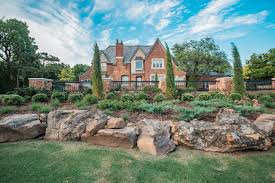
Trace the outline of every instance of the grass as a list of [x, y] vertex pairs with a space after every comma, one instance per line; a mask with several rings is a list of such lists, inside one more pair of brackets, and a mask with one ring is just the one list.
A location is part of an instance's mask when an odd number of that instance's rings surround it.
[[209, 182], [213, 183], [218, 182], [259, 182], [264, 183], [275, 181], [275, 149], [265, 152], [248, 152], [241, 154], [226, 154], [210, 153], [194, 150], [180, 149], [166, 156], [161, 156], [157, 157], [133, 150], [126, 150], [110, 148], [97, 147], [78, 142], [60, 142], [38, 141], [21, 141], [23, 142], [0, 144], [0, 180], [5, 183], [38, 182], [42, 183], [47, 182], [111, 182], [115, 183], [122, 182], [186, 182]]
[[16, 107], [14, 106], [4, 106], [0, 107], [0, 114], [5, 114], [12, 113], [16, 111]]
[[31, 106], [31, 110], [34, 111], [42, 113], [48, 113], [54, 109], [49, 105], [41, 103], [32, 103]]

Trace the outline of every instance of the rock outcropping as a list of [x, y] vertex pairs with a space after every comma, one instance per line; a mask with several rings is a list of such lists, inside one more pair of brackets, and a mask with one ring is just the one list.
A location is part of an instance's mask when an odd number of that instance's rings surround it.
[[47, 124], [48, 124], [46, 131], [45, 139], [52, 140], [59, 140], [63, 141], [72, 140], [80, 140], [82, 135], [88, 130], [87, 133], [95, 134], [100, 128], [106, 124], [106, 116], [101, 113], [103, 112], [99, 111], [77, 110], [57, 110], [49, 113], [48, 118]]
[[273, 144], [275, 144], [275, 115], [273, 114], [263, 114], [259, 116], [254, 122], [255, 125], [260, 129], [264, 131], [265, 131], [272, 141]]
[[153, 120], [144, 120], [139, 124], [140, 128], [141, 134], [138, 139], [137, 144], [138, 147], [140, 151], [149, 153], [155, 155], [162, 155], [172, 151], [175, 149], [175, 145], [172, 139], [171, 138], [171, 129], [172, 123], [168, 121], [163, 121], [165, 122]]
[[174, 126], [174, 140], [176, 144], [183, 145], [193, 148], [207, 151], [224, 152], [231, 152], [235, 151], [251, 149], [258, 150], [266, 150], [270, 148], [272, 144], [266, 133], [259, 129], [253, 124], [249, 122], [246, 118], [242, 117], [237, 113], [233, 110], [229, 109], [221, 109], [216, 118], [215, 122], [211, 123], [204, 121], [193, 120], [189, 123], [183, 121]]
[[9, 142], [21, 140], [32, 139], [41, 136], [45, 134], [45, 125], [43, 125], [39, 119], [39, 116], [36, 114], [16, 114], [3, 118], [0, 122], [0, 142]]

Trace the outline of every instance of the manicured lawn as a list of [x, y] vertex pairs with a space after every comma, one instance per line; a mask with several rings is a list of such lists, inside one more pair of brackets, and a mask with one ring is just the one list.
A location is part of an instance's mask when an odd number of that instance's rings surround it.
[[23, 142], [0, 144], [0, 182], [6, 183], [27, 182], [37, 182], [41, 183], [46, 182], [110, 182], [212, 182], [275, 182], [275, 149], [265, 152], [251, 152], [227, 154], [210, 153], [194, 150], [180, 148], [167, 156], [163, 156], [157, 157], [139, 152], [136, 150], [128, 150], [98, 147], [92, 146], [79, 142], [58, 142], [36, 141], [25, 141]]

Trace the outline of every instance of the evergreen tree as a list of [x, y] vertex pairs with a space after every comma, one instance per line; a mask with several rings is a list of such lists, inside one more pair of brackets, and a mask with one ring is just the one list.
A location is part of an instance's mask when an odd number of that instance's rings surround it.
[[92, 90], [93, 94], [99, 98], [103, 98], [103, 85], [101, 69], [100, 58], [100, 54], [99, 49], [97, 43], [95, 43], [94, 50], [94, 54], [92, 62]]
[[166, 47], [166, 95], [168, 98], [172, 98], [174, 94], [175, 90], [175, 79], [173, 70], [172, 57], [168, 46], [167, 43], [165, 43]]
[[232, 44], [233, 65], [234, 74], [233, 79], [233, 91], [234, 93], [238, 93], [242, 95], [244, 94], [245, 90], [244, 83], [243, 70], [239, 53], [237, 48], [235, 44], [233, 43]]

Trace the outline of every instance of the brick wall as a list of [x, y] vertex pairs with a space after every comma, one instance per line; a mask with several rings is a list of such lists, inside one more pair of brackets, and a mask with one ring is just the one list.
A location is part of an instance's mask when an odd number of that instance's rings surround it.
[[30, 78], [28, 79], [29, 81], [29, 87], [38, 88], [36, 89], [41, 89], [52, 90], [52, 84], [53, 80], [49, 79], [41, 78]]

